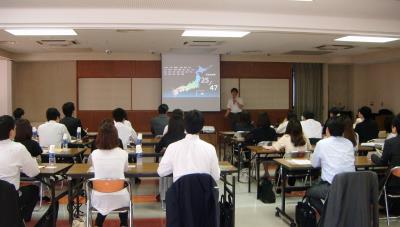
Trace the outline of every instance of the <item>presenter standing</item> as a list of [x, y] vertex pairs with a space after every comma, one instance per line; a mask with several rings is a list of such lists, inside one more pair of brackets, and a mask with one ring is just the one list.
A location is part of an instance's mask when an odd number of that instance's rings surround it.
[[232, 88], [231, 91], [232, 98], [231, 98], [228, 100], [227, 109], [225, 116], [225, 117], [229, 117], [232, 131], [233, 130], [235, 126], [235, 124], [239, 121], [240, 117], [240, 113], [242, 112], [244, 104], [243, 100], [239, 96], [239, 90], [236, 88]]

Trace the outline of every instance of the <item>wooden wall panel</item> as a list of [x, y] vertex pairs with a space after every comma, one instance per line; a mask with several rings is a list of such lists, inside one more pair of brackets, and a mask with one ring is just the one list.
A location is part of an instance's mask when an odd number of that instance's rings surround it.
[[161, 61], [136, 61], [134, 62], [135, 66], [135, 72], [134, 77], [139, 78], [161, 78]]
[[[108, 78], [112, 77], [117, 78], [123, 77], [136, 78], [161, 78], [161, 61], [77, 61], [77, 79], [82, 77], [99, 78]], [[248, 78], [287, 79], [291, 80], [291, 63], [251, 62], [221, 62], [221, 78]], [[137, 131], [150, 131], [150, 119], [157, 115], [157, 110], [128, 110], [128, 117]], [[111, 111], [102, 111], [98, 110], [88, 111], [79, 111], [78, 109], [77, 113], [85, 127], [88, 127], [90, 131], [96, 131], [101, 121], [106, 118], [111, 118]], [[228, 119], [224, 117], [225, 110], [218, 112], [204, 112], [205, 125], [213, 125], [218, 130], [229, 130], [229, 123]], [[255, 122], [259, 113], [263, 111], [268, 111], [272, 123], [276, 123], [285, 117], [287, 109], [280, 110], [249, 110]]]
[[291, 63], [260, 62], [236, 62], [221, 62], [221, 78], [267, 78], [271, 79], [290, 78], [291, 76]]
[[77, 77], [80, 78], [130, 78], [134, 76], [135, 70], [135, 65], [133, 61], [77, 61]]

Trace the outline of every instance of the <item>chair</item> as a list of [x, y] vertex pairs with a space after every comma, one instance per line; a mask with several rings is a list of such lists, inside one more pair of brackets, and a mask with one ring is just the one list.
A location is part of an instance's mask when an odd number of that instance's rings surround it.
[[[311, 151], [294, 151], [290, 152], [286, 152], [283, 158], [286, 159], [293, 159], [298, 158], [305, 159], [309, 159], [311, 154]], [[302, 171], [293, 175], [288, 175], [288, 180], [290, 176], [291, 177], [295, 177], [295, 178], [299, 177], [303, 177], [305, 178], [304, 182], [307, 182], [309, 177], [309, 183], [311, 187], [312, 181], [311, 174], [311, 170], [305, 170], [303, 171]], [[278, 177], [275, 183], [275, 186], [278, 187], [282, 176], [282, 172], [283, 172], [282, 166], [279, 167]], [[284, 183], [286, 182], [281, 182]]]
[[86, 226], [89, 227], [92, 222], [92, 213], [99, 213], [92, 205], [92, 190], [103, 193], [111, 193], [120, 191], [126, 188], [128, 191], [130, 200], [129, 203], [129, 207], [123, 207], [113, 211], [110, 213], [120, 213], [128, 211], [129, 227], [133, 227], [133, 220], [132, 216], [133, 212], [132, 196], [131, 185], [128, 179], [91, 179], [86, 182], [87, 207], [86, 205]]
[[400, 192], [396, 192], [388, 190], [388, 183], [390, 179], [396, 178], [400, 178], [400, 166], [396, 167], [393, 167], [388, 174], [385, 180], [385, 181], [381, 194], [383, 193], [384, 197], [385, 206], [386, 212], [386, 217], [388, 227], [390, 223], [390, 218], [394, 218], [395, 217], [390, 217], [389, 214], [388, 197], [392, 199], [399, 199], [400, 197]]

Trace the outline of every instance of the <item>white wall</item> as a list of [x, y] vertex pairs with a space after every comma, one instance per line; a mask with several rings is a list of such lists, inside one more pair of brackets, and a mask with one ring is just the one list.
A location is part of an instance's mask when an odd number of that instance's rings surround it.
[[0, 60], [0, 115], [11, 114], [12, 112], [12, 62], [9, 60]]

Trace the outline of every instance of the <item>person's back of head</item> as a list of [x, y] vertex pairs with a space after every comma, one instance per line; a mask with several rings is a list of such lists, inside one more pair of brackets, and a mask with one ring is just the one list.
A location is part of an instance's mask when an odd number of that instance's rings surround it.
[[392, 122], [392, 127], [397, 131], [393, 132], [396, 133], [398, 136], [400, 132], [400, 114], [399, 114], [395, 116]]
[[251, 116], [249, 112], [247, 111], [242, 111], [240, 114], [240, 122], [246, 124], [251, 124]]
[[367, 107], [368, 106], [364, 106], [360, 108], [359, 111], [359, 112], [365, 120], [369, 120], [372, 119], [372, 112], [371, 108]]
[[17, 108], [13, 111], [13, 115], [15, 119], [19, 119], [22, 118], [22, 117], [25, 113], [23, 109], [21, 108]]
[[46, 112], [46, 117], [48, 121], [57, 121], [57, 118], [58, 120], [60, 116], [60, 112], [55, 108], [51, 107], [52, 108], [48, 108]]
[[98, 130], [98, 134], [96, 138], [96, 147], [99, 149], [108, 150], [113, 149], [119, 146], [119, 142], [118, 133], [113, 121], [110, 119], [105, 119], [101, 124]]
[[298, 119], [297, 116], [298, 115], [291, 110], [287, 112], [287, 116], [286, 117], [287, 121], [296, 120]]
[[30, 140], [32, 137], [32, 127], [29, 121], [25, 119], [19, 119], [15, 122], [16, 128], [16, 133], [14, 141], [19, 142], [25, 141], [26, 140]]
[[74, 103], [70, 102], [67, 102], [63, 104], [62, 108], [63, 114], [67, 117], [71, 117], [75, 109]]
[[342, 137], [344, 132], [345, 126], [342, 119], [338, 117], [332, 117], [327, 123], [327, 132], [328, 132], [330, 136], [338, 137]]
[[174, 109], [171, 114], [171, 117], [174, 118], [178, 118], [183, 119], [184, 115], [184, 112], [180, 109]]
[[386, 117], [385, 115], [384, 122], [384, 126], [385, 130], [387, 133], [391, 133], [392, 131], [392, 123], [395, 118], [395, 115], [387, 115]]
[[271, 125], [268, 113], [267, 112], [263, 112], [259, 114], [257, 122], [257, 127], [262, 128], [266, 127], [270, 127]]
[[291, 119], [288, 123], [286, 130], [286, 134], [290, 135], [291, 141], [295, 147], [302, 146], [306, 145], [306, 141], [304, 137], [302, 127], [300, 121], [296, 119]]
[[187, 133], [192, 134], [199, 134], [202, 129], [204, 124], [204, 120], [203, 116], [201, 112], [197, 110], [191, 110], [185, 114], [184, 119], [185, 129]]
[[328, 111], [329, 113], [329, 117], [335, 117], [339, 115], [340, 113], [340, 109], [337, 107], [333, 107]]
[[0, 140], [12, 139], [14, 137], [14, 133], [10, 133], [14, 130], [15, 126], [15, 123], [14, 118], [8, 115], [4, 115], [0, 117]]
[[159, 104], [158, 110], [159, 114], [166, 114], [167, 113], [169, 108], [167, 104], [161, 104], [160, 106]]
[[170, 136], [174, 137], [184, 135], [185, 130], [185, 126], [183, 118], [170, 118], [168, 125], [168, 130], [165, 136]]
[[353, 146], [355, 146], [357, 145], [356, 136], [355, 132], [353, 128], [353, 124], [352, 120], [348, 117], [343, 117], [343, 121], [344, 127], [343, 137], [350, 140], [352, 142]]
[[314, 114], [312, 112], [308, 111], [304, 111], [303, 114], [304, 119], [306, 120], [310, 119], [314, 119]]
[[118, 122], [123, 122], [127, 117], [126, 111], [124, 109], [120, 108], [117, 108], [113, 110], [112, 115], [115, 121]]

